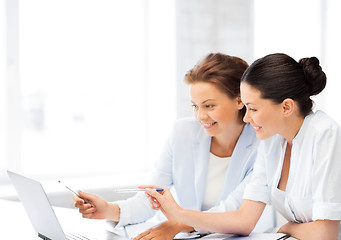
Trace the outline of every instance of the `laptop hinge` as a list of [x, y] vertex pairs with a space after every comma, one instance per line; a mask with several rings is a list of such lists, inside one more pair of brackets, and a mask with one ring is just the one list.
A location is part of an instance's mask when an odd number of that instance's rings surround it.
[[42, 234], [38, 233], [38, 237], [39, 237], [45, 240], [53, 240], [47, 237]]

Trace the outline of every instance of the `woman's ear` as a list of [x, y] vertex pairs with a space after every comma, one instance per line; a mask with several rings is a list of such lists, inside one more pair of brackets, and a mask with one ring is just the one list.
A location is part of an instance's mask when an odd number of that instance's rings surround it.
[[241, 110], [244, 106], [243, 102], [242, 102], [240, 94], [239, 94], [237, 98], [236, 97], [237, 105], [238, 110]]
[[288, 99], [283, 100], [282, 105], [282, 111], [284, 116], [287, 117], [291, 115], [294, 111], [295, 107], [295, 101], [290, 98], [286, 98]]

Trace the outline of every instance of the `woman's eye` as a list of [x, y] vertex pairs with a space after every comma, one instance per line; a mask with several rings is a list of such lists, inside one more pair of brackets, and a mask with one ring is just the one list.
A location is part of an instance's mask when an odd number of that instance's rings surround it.
[[249, 111], [256, 112], [254, 111], [258, 111], [257, 110], [253, 108], [249, 108]]
[[197, 105], [193, 104], [192, 105], [192, 106], [195, 110], [197, 107]]
[[213, 108], [215, 106], [213, 105], [206, 105], [206, 108]]

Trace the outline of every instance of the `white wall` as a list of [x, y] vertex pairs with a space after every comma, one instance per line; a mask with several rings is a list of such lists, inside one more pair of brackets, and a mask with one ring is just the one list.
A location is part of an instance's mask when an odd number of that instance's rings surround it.
[[210, 52], [220, 52], [231, 55], [234, 55], [242, 58], [250, 63], [253, 58], [253, 25], [252, 0], [231, 0], [227, 1], [221, 0], [176, 0], [176, 57], [177, 107], [177, 118], [192, 116], [192, 109], [187, 86], [184, 82], [184, 76], [198, 61]]

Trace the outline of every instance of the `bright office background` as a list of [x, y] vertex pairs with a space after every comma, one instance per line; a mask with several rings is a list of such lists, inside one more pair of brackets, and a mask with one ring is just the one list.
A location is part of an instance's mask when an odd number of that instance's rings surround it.
[[318, 56], [329, 80], [324, 93], [315, 99], [317, 109], [323, 109], [341, 124], [341, 112], [337, 110], [339, 92], [341, 88], [340, 77], [338, 73], [341, 36], [341, 1], [334, 0], [161, 0], [0, 0], [0, 184], [8, 183], [5, 170], [9, 169], [44, 179], [53, 179], [61, 177], [84, 177], [123, 175], [138, 176], [141, 172], [148, 173], [152, 164], [156, 160], [174, 121], [178, 118], [192, 116], [192, 111], [187, 87], [183, 82], [183, 76], [201, 58], [209, 52], [220, 52], [241, 57], [250, 62], [269, 53], [284, 52], [298, 60], [303, 57]]

